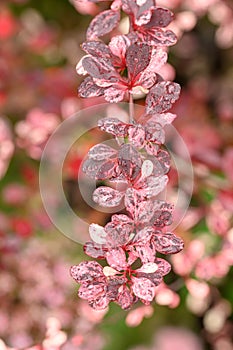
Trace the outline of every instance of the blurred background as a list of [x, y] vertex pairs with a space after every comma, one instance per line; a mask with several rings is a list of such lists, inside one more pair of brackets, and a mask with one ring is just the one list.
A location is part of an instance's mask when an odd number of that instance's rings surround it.
[[[94, 312], [82, 301], [77, 299], [77, 286], [69, 277], [69, 267], [85, 259], [81, 245], [75, 243], [64, 236], [55, 228], [46, 214], [41, 201], [38, 179], [40, 159], [46, 142], [57, 126], [74, 113], [86, 108], [103, 102], [103, 98], [80, 99], [77, 95], [77, 88], [81, 81], [74, 68], [83, 54], [79, 46], [85, 39], [85, 32], [93, 15], [108, 7], [109, 3], [82, 3], [75, 1], [0, 0], [0, 225], [0, 350], [13, 349], [92, 349], [110, 350], [188, 350], [233, 350], [233, 320], [232, 316], [233, 298], [233, 230], [232, 226], [233, 196], [233, 2], [229, 0], [159, 0], [156, 4], [172, 9], [176, 15], [171, 27], [179, 37], [178, 44], [170, 49], [169, 63], [164, 70], [164, 77], [180, 83], [182, 87], [181, 97], [172, 110], [178, 115], [174, 125], [185, 142], [192, 160], [194, 175], [194, 188], [189, 209], [175, 232], [185, 240], [185, 251], [170, 258], [174, 271], [165, 279], [169, 287], [157, 295], [155, 304], [149, 307], [141, 305], [138, 309], [124, 312], [116, 305], [111, 305], [108, 312]], [[82, 161], [90, 147], [102, 140], [104, 136], [94, 130], [83, 136], [81, 141], [68, 153], [63, 168], [63, 187], [71, 207], [89, 222], [104, 223], [110, 217], [84, 203], [77, 185], [77, 176]], [[176, 171], [172, 169], [169, 176], [171, 185], [177, 187]], [[116, 34], [125, 29], [124, 17]], [[176, 153], [182, 156], [183, 150], [177, 144]]]

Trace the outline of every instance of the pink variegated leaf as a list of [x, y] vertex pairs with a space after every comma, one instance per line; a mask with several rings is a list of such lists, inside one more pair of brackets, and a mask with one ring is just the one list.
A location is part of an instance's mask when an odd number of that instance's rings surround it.
[[115, 10], [120, 10], [120, 9], [122, 5], [122, 0], [114, 0], [111, 5], [111, 9], [117, 11]]
[[104, 207], [114, 207], [119, 205], [124, 195], [124, 193], [118, 191], [106, 186], [100, 186], [94, 191], [93, 196], [93, 200], [98, 204]]
[[146, 153], [147, 151], [147, 154], [155, 156], [156, 155], [157, 155], [159, 149], [159, 145], [158, 144], [154, 144], [149, 142], [147, 144], [146, 142], [144, 146]]
[[157, 271], [158, 269], [158, 265], [156, 263], [152, 262], [150, 262], [143, 264], [138, 270], [137, 268], [137, 273], [141, 272], [144, 273], [153, 273]]
[[170, 263], [165, 260], [161, 258], [156, 258], [154, 262], [158, 265], [158, 268], [157, 273], [159, 273], [164, 276], [165, 275], [166, 275], [171, 271], [171, 267]]
[[129, 126], [128, 131], [128, 137], [130, 142], [134, 147], [138, 148], [142, 148], [145, 140], [145, 131], [143, 126], [139, 124], [140, 125], [133, 125]]
[[110, 59], [112, 56], [111, 52], [108, 46], [102, 42], [100, 41], [96, 41], [96, 40], [94, 41], [88, 41], [83, 43], [82, 45], [82, 49], [87, 53], [97, 58], [105, 58]]
[[86, 35], [88, 40], [92, 40], [105, 35], [112, 31], [118, 24], [120, 19], [120, 15], [119, 11], [107, 10], [102, 12], [93, 19], [90, 24], [87, 30], [87, 34]]
[[152, 13], [150, 21], [146, 24], [145, 25], [146, 28], [159, 27], [166, 27], [170, 24], [173, 19], [173, 13], [167, 9], [163, 8], [157, 8], [159, 7], [152, 9]]
[[162, 82], [158, 83], [152, 88], [147, 96], [146, 101], [146, 112], [149, 114], [157, 113], [161, 113], [166, 111], [169, 110], [179, 97], [180, 91], [180, 85], [176, 83], [167, 81], [168, 82]]
[[95, 97], [102, 96], [104, 93], [105, 89], [96, 85], [91, 77], [88, 77], [84, 79], [84, 80], [80, 85], [78, 91], [80, 97], [86, 98], [91, 97]]
[[104, 259], [105, 257], [105, 253], [106, 253], [104, 249], [102, 244], [98, 244], [91, 241], [90, 242], [86, 242], [83, 248], [84, 251], [87, 255], [97, 259]]
[[153, 225], [156, 227], [162, 227], [170, 225], [172, 222], [172, 217], [173, 205], [170, 204], [163, 201], [157, 200], [155, 201], [154, 202], [154, 208]]
[[153, 244], [149, 242], [147, 242], [147, 243], [140, 245], [135, 246], [136, 251], [139, 259], [141, 260], [142, 264], [148, 263], [151, 262], [155, 262], [155, 258], [156, 252], [155, 248]]
[[177, 41], [177, 38], [175, 34], [170, 30], [165, 30], [161, 28], [157, 27], [153, 28], [143, 28], [142, 33], [139, 32], [138, 35], [141, 39], [141, 40], [149, 45], [159, 47], [170, 46], [174, 45]]
[[133, 188], [127, 188], [126, 192], [125, 193], [125, 206], [127, 210], [133, 216], [131, 217], [136, 217], [137, 215], [137, 210], [138, 204], [141, 198], [140, 197], [137, 192], [138, 191]]
[[146, 135], [146, 140], [152, 142], [160, 144], [164, 144], [165, 140], [165, 133], [162, 127], [159, 123], [155, 123], [155, 122], [150, 121], [145, 125]]
[[[164, 150], [159, 150], [159, 151], [156, 156], [156, 160], [158, 160], [162, 169], [163, 169], [163, 174], [165, 174], [169, 172], [170, 168], [171, 158], [168, 152]], [[155, 166], [154, 169], [156, 169]], [[156, 175], [155, 172], [154, 175]]]
[[136, 277], [141, 278], [146, 278], [150, 280], [155, 286], [157, 286], [163, 281], [163, 277], [158, 271], [157, 273], [158, 269], [157, 271], [153, 273], [149, 273], [137, 272]]
[[84, 261], [79, 264], [80, 265], [75, 265], [71, 267], [70, 272], [71, 276], [79, 283], [90, 282], [97, 280], [101, 280], [105, 278], [103, 274], [103, 269], [101, 265], [94, 261]]
[[163, 254], [174, 254], [180, 252], [184, 247], [184, 243], [182, 239], [178, 237], [171, 233], [166, 233], [164, 234], [158, 234], [154, 235], [153, 239], [154, 239], [156, 251], [157, 251]]
[[82, 167], [82, 171], [87, 175], [90, 177], [95, 179], [98, 172], [101, 167], [104, 163], [103, 161], [99, 161], [91, 159], [86, 159], [83, 164]]
[[98, 122], [98, 126], [101, 130], [119, 137], [126, 137], [127, 135], [128, 125], [120, 121], [119, 119], [115, 118], [103, 118], [105, 119], [100, 119]]
[[108, 179], [114, 176], [115, 174], [116, 165], [116, 161], [111, 159], [103, 163], [102, 161], [102, 163], [100, 167], [99, 167], [95, 177], [98, 180], [103, 180]]
[[143, 300], [147, 302], [151, 302], [154, 299], [155, 295], [155, 286], [149, 279], [145, 278], [140, 278], [132, 277], [133, 284], [132, 287], [133, 293], [138, 297]]
[[132, 145], [128, 144], [125, 144], [121, 146], [121, 147], [118, 154], [118, 162], [123, 174], [127, 177], [126, 178], [134, 180], [139, 174], [141, 169], [142, 161], [141, 157], [139, 153]]
[[149, 22], [151, 18], [154, 5], [154, 0], [145, 0], [147, 1], [143, 1], [138, 9], [135, 20], [135, 23], [139, 26], [145, 25], [145, 24]]
[[118, 225], [122, 224], [126, 225], [124, 224], [130, 225], [128, 226], [132, 228], [134, 224], [134, 221], [128, 216], [124, 214], [114, 214], [113, 216], [112, 214], [111, 220], [113, 223]]
[[110, 222], [105, 225], [105, 230], [107, 233], [107, 243], [112, 247], [124, 246], [129, 240], [131, 236], [133, 229], [133, 222], [124, 222], [126, 223], [120, 222], [116, 222], [112, 221], [114, 222]]
[[132, 306], [134, 302], [134, 298], [130, 291], [128, 287], [124, 285], [123, 284], [119, 291], [117, 299], [117, 303], [120, 305], [123, 310], [127, 310], [128, 309]]
[[127, 14], [132, 14], [130, 15], [135, 14], [135, 16], [138, 10], [138, 7], [135, 1], [136, 0], [122, 0], [122, 10]]
[[89, 229], [89, 233], [91, 238], [95, 243], [100, 244], [105, 244], [106, 242], [106, 238], [107, 234], [103, 227], [97, 224], [93, 224], [95, 223], [91, 224], [90, 223]]
[[128, 47], [129, 47], [131, 43], [129, 39], [124, 35], [117, 35], [112, 38], [109, 44], [109, 49], [111, 50], [112, 54], [119, 58], [120, 58], [121, 61], [125, 60], [126, 51]]
[[86, 300], [90, 301], [94, 300], [102, 295], [105, 295], [105, 283], [100, 283], [96, 284], [96, 283], [94, 284], [90, 284], [86, 285], [86, 284], [80, 286], [78, 293], [79, 297]]
[[[164, 126], [172, 123], [176, 117], [176, 115], [171, 113], [163, 113], [161, 114], [153, 114], [152, 118], [150, 119], [148, 123], [153, 123], [151, 124], [158, 123], [162, 126], [160, 127], [164, 127]], [[147, 129], [147, 124], [145, 126]]]
[[133, 44], [127, 49], [126, 56], [126, 63], [128, 70], [128, 74], [130, 78], [132, 81], [136, 78], [139, 73], [146, 69], [146, 68], [149, 64], [151, 55], [151, 47], [145, 44]]
[[168, 177], [165, 175], [157, 177], [151, 176], [145, 179], [144, 181], [146, 185], [144, 189], [138, 190], [142, 197], [149, 198], [151, 198], [157, 195], [164, 190], [168, 181]]
[[143, 75], [146, 74], [150, 74], [150, 75], [159, 71], [164, 64], [166, 63], [167, 59], [167, 53], [163, 50], [159, 48], [157, 48], [152, 50], [150, 61], [148, 66], [142, 74], [142, 77], [140, 77], [140, 80], [143, 80]]
[[[82, 63], [84, 70], [94, 78], [99, 80], [97, 85], [105, 87], [106, 85], [115, 82], [113, 81], [118, 81], [118, 77], [113, 66], [112, 65], [110, 60], [109, 59], [101, 58], [96, 58], [89, 56], [87, 56], [83, 58]], [[105, 84], [100, 85], [101, 81], [102, 80], [106, 81]]]
[[137, 232], [133, 240], [134, 244], [137, 244], [146, 243], [150, 240], [153, 235], [155, 231], [154, 227], [148, 226], [144, 227], [144, 228]]
[[112, 268], [117, 270], [119, 271], [123, 270], [127, 267], [126, 256], [124, 251], [121, 247], [117, 247], [112, 249], [107, 252], [106, 253], [106, 259], [108, 263]]
[[117, 154], [116, 150], [105, 144], [97, 144], [90, 149], [88, 153], [88, 157], [97, 161], [100, 161], [108, 159]]
[[163, 164], [157, 159], [157, 155], [152, 159], [151, 160], [154, 166], [153, 169], [152, 175], [156, 177], [159, 177], [164, 175], [168, 172], [170, 168], [167, 169], [164, 164]]
[[141, 168], [141, 178], [145, 178], [148, 177], [152, 174], [154, 166], [153, 162], [148, 159], [144, 161]]
[[96, 310], [103, 310], [107, 308], [109, 303], [109, 298], [108, 300], [107, 296], [104, 295], [98, 298], [99, 299], [95, 299], [93, 300], [88, 302], [91, 307]]
[[135, 216], [136, 221], [141, 224], [150, 222], [152, 220], [153, 216], [154, 209], [154, 205], [152, 200], [145, 200], [147, 201], [142, 201], [138, 203], [137, 208], [137, 212]]
[[128, 281], [127, 280], [124, 276], [114, 275], [116, 276], [112, 276], [108, 277], [108, 283], [107, 288], [106, 295], [110, 301], [116, 301], [118, 296], [118, 291], [122, 286], [124, 284]]
[[116, 87], [110, 87], [105, 89], [104, 94], [105, 100], [111, 103], [116, 103], [122, 101], [127, 90], [127, 88], [123, 86], [120, 86], [116, 85]]

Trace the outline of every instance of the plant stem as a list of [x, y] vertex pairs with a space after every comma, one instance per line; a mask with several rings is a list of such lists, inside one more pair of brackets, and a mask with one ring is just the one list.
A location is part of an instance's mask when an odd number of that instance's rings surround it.
[[131, 93], [129, 93], [129, 122], [133, 124], [134, 124], [134, 106], [133, 97]]

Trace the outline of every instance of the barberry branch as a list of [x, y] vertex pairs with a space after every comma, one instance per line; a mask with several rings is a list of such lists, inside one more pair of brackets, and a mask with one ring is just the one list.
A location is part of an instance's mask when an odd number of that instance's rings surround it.
[[[86, 54], [77, 65], [77, 73], [88, 75], [79, 87], [79, 93], [81, 97], [103, 96], [107, 102], [116, 103], [129, 96], [129, 123], [124, 123], [116, 118], [106, 118], [99, 120], [98, 125], [101, 130], [123, 140], [118, 150], [104, 144], [97, 144], [89, 150], [88, 158], [83, 165], [83, 171], [96, 180], [115, 182], [124, 182], [127, 186], [125, 192], [106, 186], [100, 186], [93, 192], [93, 201], [104, 207], [115, 207], [124, 202], [126, 214], [113, 214], [110, 221], [103, 227], [94, 223], [90, 225], [89, 232], [91, 240], [84, 245], [85, 253], [94, 258], [106, 261], [108, 265], [102, 267], [97, 261], [85, 261], [71, 268], [71, 275], [81, 286], [78, 293], [81, 298], [86, 299], [94, 309], [105, 309], [111, 301], [115, 301], [124, 309], [128, 309], [139, 300], [148, 305], [153, 301], [157, 294], [168, 288], [162, 278], [170, 272], [171, 266], [166, 260], [156, 256], [157, 252], [164, 254], [173, 254], [183, 250], [183, 241], [173, 233], [166, 229], [172, 222], [172, 214], [173, 206], [165, 201], [157, 199], [157, 195], [166, 187], [168, 180], [167, 174], [170, 168], [170, 156], [162, 147], [165, 141], [164, 126], [171, 123], [176, 116], [168, 112], [180, 95], [180, 86], [176, 83], [164, 80], [159, 72], [168, 59], [164, 47], [172, 45], [176, 42], [176, 35], [166, 28], [172, 20], [173, 15], [169, 10], [157, 7], [155, 3], [148, 0], [139, 5], [135, 0], [122, 0], [121, 8], [130, 18], [130, 29], [128, 34], [113, 36], [108, 45], [102, 42], [99, 38], [111, 32], [120, 22], [120, 8], [112, 5], [111, 9], [98, 14], [92, 21], [87, 30], [87, 41], [81, 45]], [[141, 125], [134, 120], [133, 94], [146, 94], [145, 104], [144, 121]]]

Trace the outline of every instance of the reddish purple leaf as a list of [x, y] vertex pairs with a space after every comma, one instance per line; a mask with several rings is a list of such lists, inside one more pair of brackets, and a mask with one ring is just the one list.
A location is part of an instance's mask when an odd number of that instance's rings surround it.
[[146, 101], [146, 111], [148, 114], [159, 113], [165, 112], [171, 108], [173, 103], [179, 98], [180, 90], [180, 85], [176, 83], [167, 81], [169, 82], [161, 82], [156, 84], [150, 91], [147, 96]]
[[88, 41], [83, 43], [82, 45], [82, 49], [87, 53], [95, 57], [99, 58], [103, 58], [110, 59], [112, 56], [112, 54], [108, 46], [102, 42], [100, 41], [98, 41], [94, 40], [96, 41]]
[[75, 265], [71, 267], [70, 272], [71, 275], [78, 283], [91, 282], [95, 280], [99, 280], [105, 278], [103, 274], [103, 269], [101, 265], [94, 261], [84, 261], [79, 264], [80, 265]]
[[84, 80], [80, 85], [78, 91], [80, 97], [86, 98], [91, 97], [95, 97], [102, 96], [104, 93], [105, 89], [96, 85], [91, 77], [88, 77], [84, 79]]
[[127, 266], [126, 257], [124, 250], [120, 247], [119, 247], [109, 250], [106, 254], [106, 259], [109, 265], [113, 268], [119, 271], [120, 271], [124, 270]]
[[83, 249], [84, 249], [85, 254], [87, 254], [87, 255], [97, 259], [104, 259], [105, 257], [105, 253], [106, 253], [103, 247], [103, 245], [95, 243], [91, 241], [92, 242], [86, 242]]
[[114, 207], [119, 205], [124, 195], [124, 193], [118, 191], [106, 186], [100, 186], [94, 191], [93, 196], [93, 200], [98, 204], [104, 207]]
[[90, 149], [88, 153], [88, 157], [97, 161], [105, 160], [110, 158], [115, 155], [116, 155], [117, 151], [109, 146], [104, 144], [97, 144]]
[[151, 302], [154, 299], [155, 295], [155, 286], [149, 279], [145, 278], [140, 278], [132, 277], [133, 285], [132, 284], [132, 289], [135, 295], [141, 299], [147, 302]]
[[156, 8], [152, 10], [152, 13], [150, 21], [144, 26], [145, 28], [158, 27], [166, 27], [170, 24], [173, 19], [173, 13], [167, 9], [163, 8]]
[[166, 233], [164, 234], [158, 234], [154, 235], [153, 239], [154, 239], [156, 251], [157, 251], [163, 254], [174, 254], [180, 252], [184, 247], [184, 243], [182, 239], [178, 237], [171, 233]]
[[92, 40], [105, 35], [113, 30], [118, 24], [120, 19], [120, 15], [119, 11], [107, 10], [102, 12], [93, 19], [90, 24], [87, 30], [87, 38], [88, 40]]
[[101, 130], [119, 137], [126, 137], [127, 135], [128, 125], [120, 121], [119, 119], [115, 118], [103, 118], [105, 119], [100, 119], [98, 122], [98, 126]]
[[134, 81], [139, 73], [143, 71], [149, 65], [151, 54], [151, 47], [145, 44], [133, 44], [127, 49], [126, 56], [126, 63], [128, 70], [128, 74], [131, 81]]

